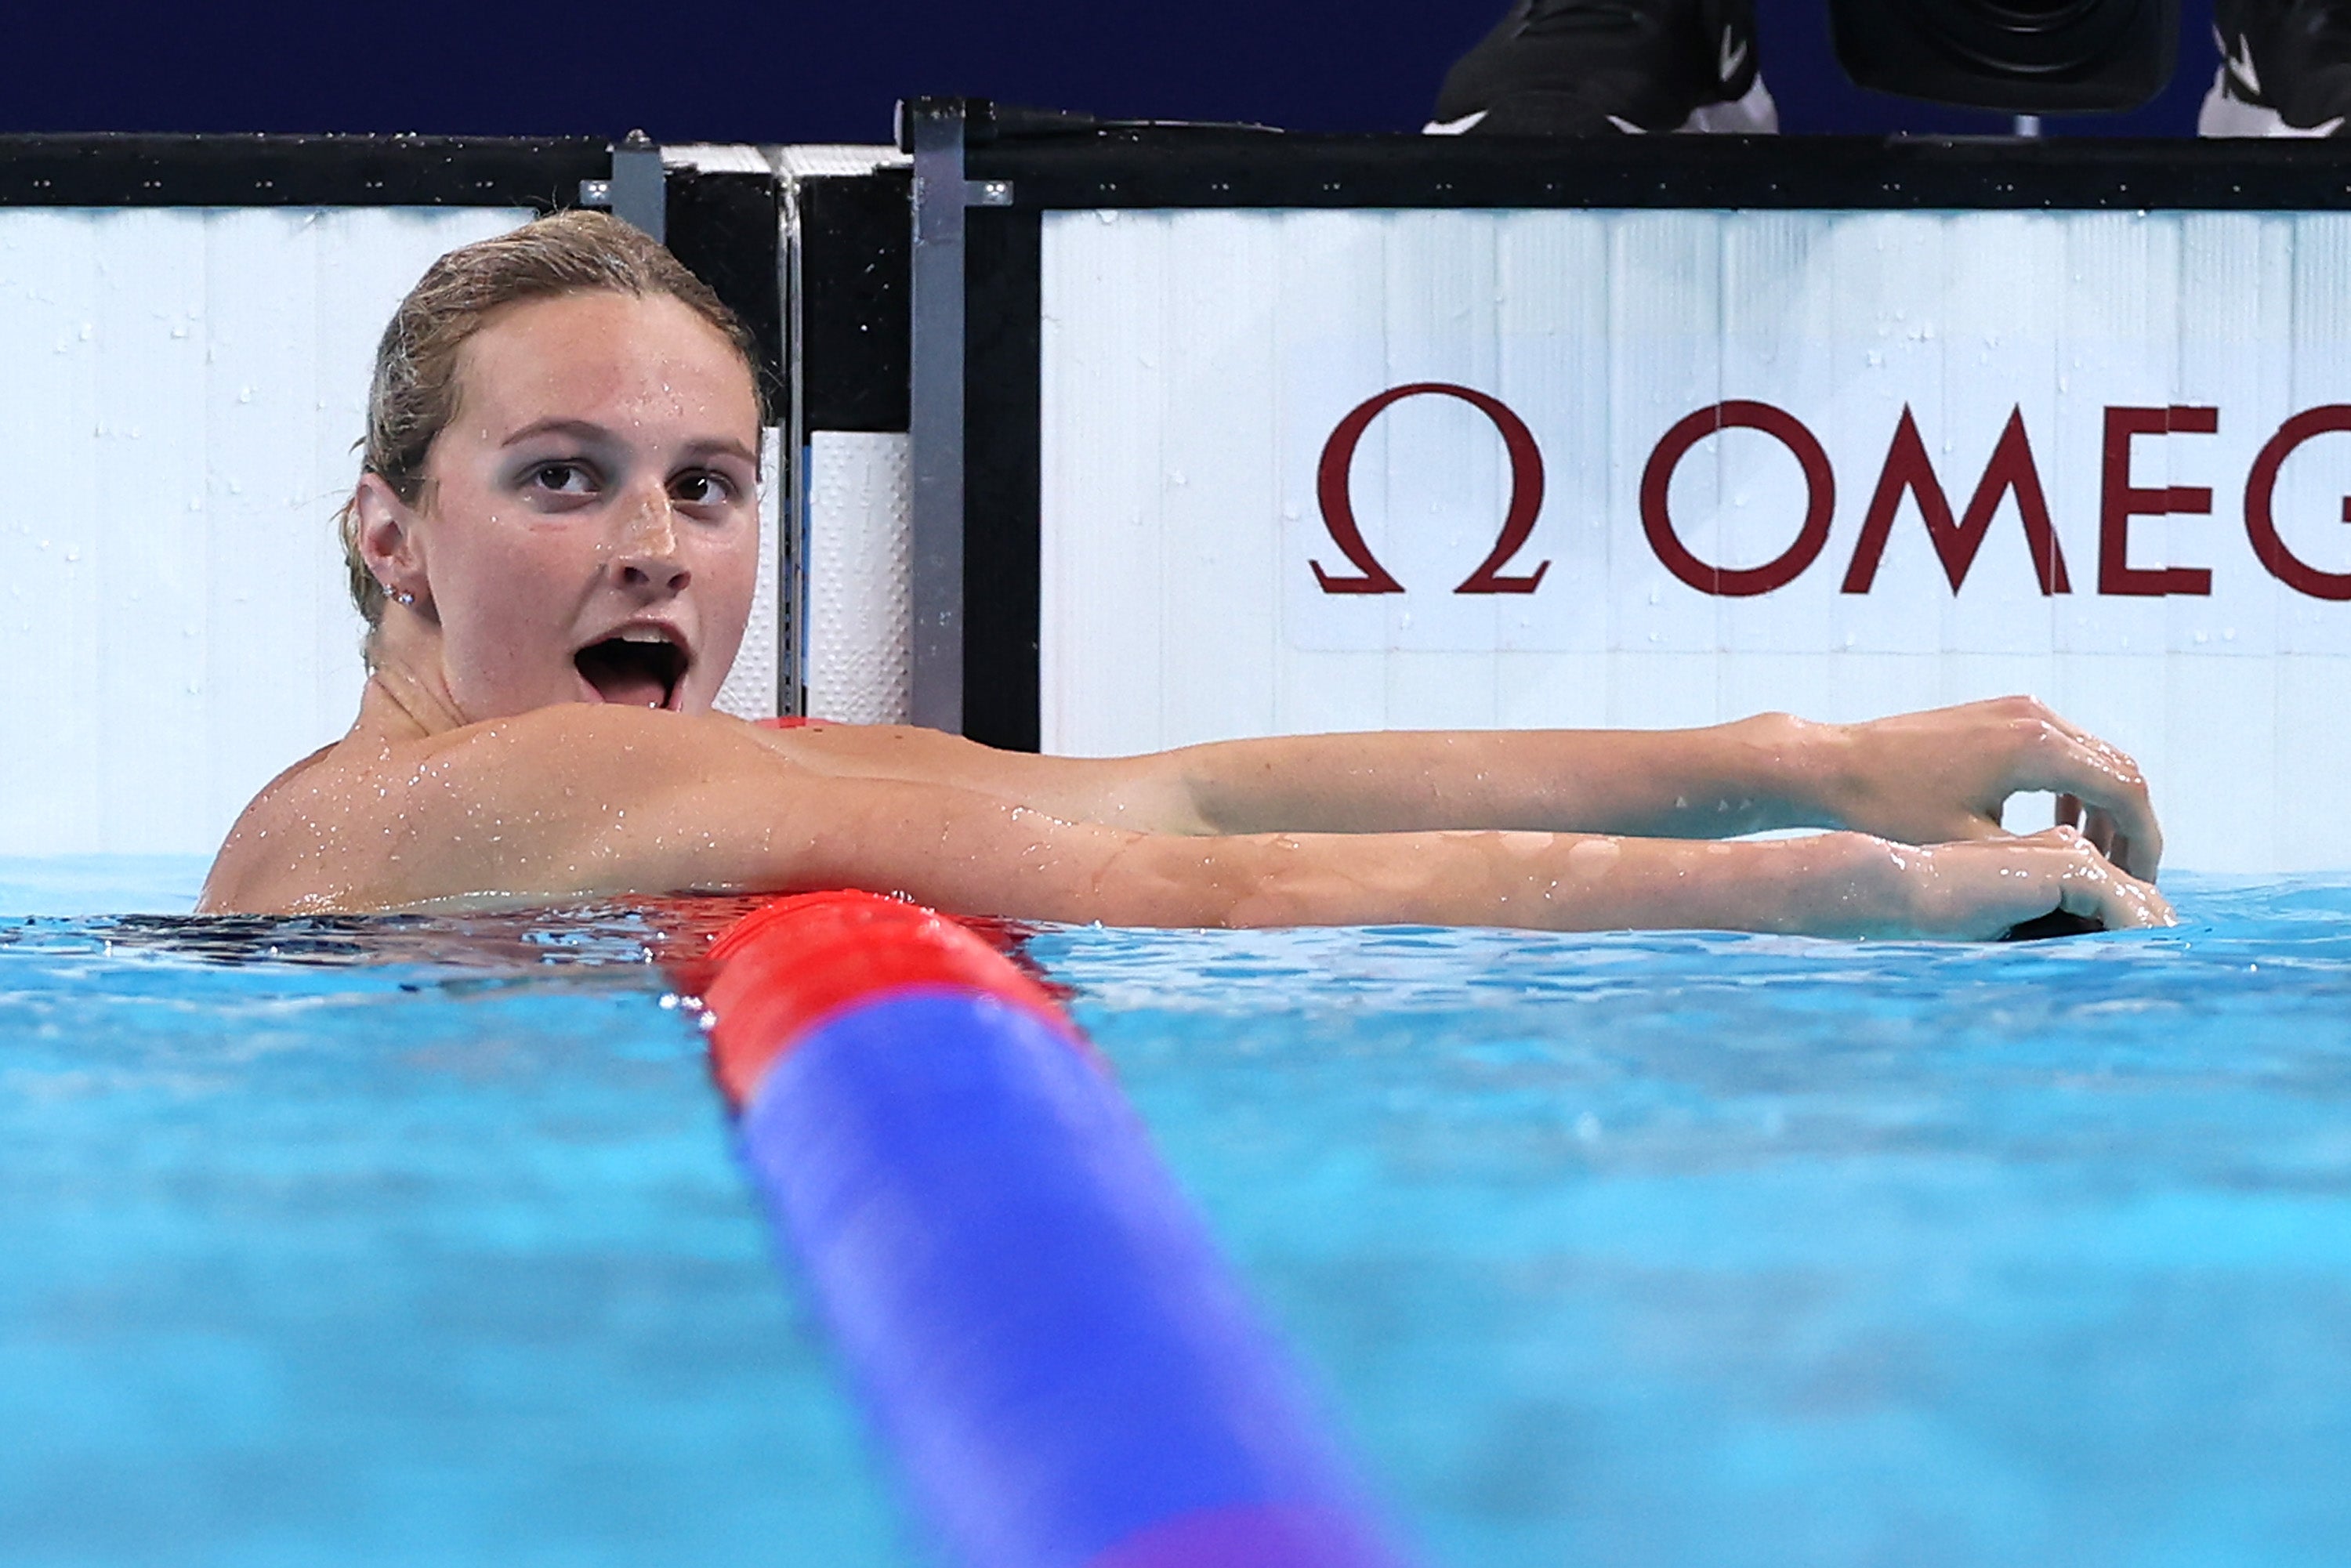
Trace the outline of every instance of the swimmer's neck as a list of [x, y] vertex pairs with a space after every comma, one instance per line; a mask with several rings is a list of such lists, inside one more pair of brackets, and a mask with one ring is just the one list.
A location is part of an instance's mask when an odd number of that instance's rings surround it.
[[438, 621], [427, 609], [394, 602], [384, 605], [383, 619], [372, 636], [372, 666], [353, 732], [392, 742], [426, 739], [465, 727], [472, 721], [451, 694]]
[[468, 723], [445, 691], [396, 665], [387, 663], [370, 673], [353, 732], [392, 741], [424, 739], [463, 727]]

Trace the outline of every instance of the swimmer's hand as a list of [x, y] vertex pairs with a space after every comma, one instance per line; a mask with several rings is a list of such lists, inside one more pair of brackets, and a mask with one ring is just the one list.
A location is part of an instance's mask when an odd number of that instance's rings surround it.
[[1896, 874], [1900, 920], [1911, 934], [1929, 938], [1996, 939], [2054, 915], [2075, 916], [2107, 931], [2177, 925], [2171, 905], [2153, 885], [2122, 872], [2078, 829], [2062, 825], [2032, 835], [1952, 842], [1921, 848], [1888, 844], [1882, 847]]
[[2047, 790], [2059, 794], [2058, 824], [2079, 829], [2083, 842], [2134, 879], [2150, 883], [2158, 873], [2163, 842], [2144, 779], [2131, 757], [2066, 721], [2033, 698], [2018, 695], [1848, 726], [1818, 727], [1832, 732], [1822, 747], [1824, 804], [1838, 826], [1911, 844], [1949, 845], [1969, 841], [2014, 841], [2001, 826], [2002, 808], [2012, 794]]

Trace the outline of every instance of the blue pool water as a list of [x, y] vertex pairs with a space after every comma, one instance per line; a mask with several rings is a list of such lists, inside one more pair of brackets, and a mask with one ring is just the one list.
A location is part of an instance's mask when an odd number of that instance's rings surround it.
[[[2351, 1558], [2351, 879], [2173, 879], [2181, 930], [1993, 949], [1714, 936], [1559, 936], [1400, 930], [1218, 935], [1046, 930], [1028, 953], [1061, 984], [1232, 1255], [1297, 1343], [1408, 1530], [1444, 1564], [2320, 1564]], [[7, 1563], [919, 1563], [875, 1464], [766, 1251], [685, 1019], [664, 1006], [645, 921], [621, 910], [507, 920], [226, 925], [90, 917], [98, 910], [184, 908], [200, 867], [26, 862], [0, 865], [0, 1552]]]

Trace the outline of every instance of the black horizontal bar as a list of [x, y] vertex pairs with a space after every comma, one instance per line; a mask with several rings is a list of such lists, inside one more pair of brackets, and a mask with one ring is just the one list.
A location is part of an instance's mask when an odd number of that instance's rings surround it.
[[550, 208], [578, 205], [580, 180], [606, 177], [610, 171], [609, 143], [600, 138], [478, 138], [398, 135], [0, 135], [0, 204], [57, 206], [444, 205]]
[[1568, 140], [1420, 136], [1311, 136], [1225, 130], [1148, 128], [999, 141], [969, 151], [970, 177], [1011, 182], [1013, 205], [1032, 209], [1237, 207], [1391, 208], [1666, 208], [2320, 210], [2351, 208], [2351, 144], [2319, 141], [1638, 136]]

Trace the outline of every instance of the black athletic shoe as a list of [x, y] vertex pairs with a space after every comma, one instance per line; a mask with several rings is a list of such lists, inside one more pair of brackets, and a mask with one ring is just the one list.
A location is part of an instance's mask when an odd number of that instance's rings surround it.
[[2351, 0], [2215, 0], [2215, 32], [2224, 60], [2199, 116], [2199, 132], [2206, 137], [2258, 136], [2314, 137], [2345, 135], [2346, 117], [2351, 117]]
[[1447, 72], [1427, 131], [1552, 136], [1681, 131], [1754, 132], [1777, 131], [1776, 109], [1756, 69], [1753, 0], [1518, 0], [1501, 22]]

